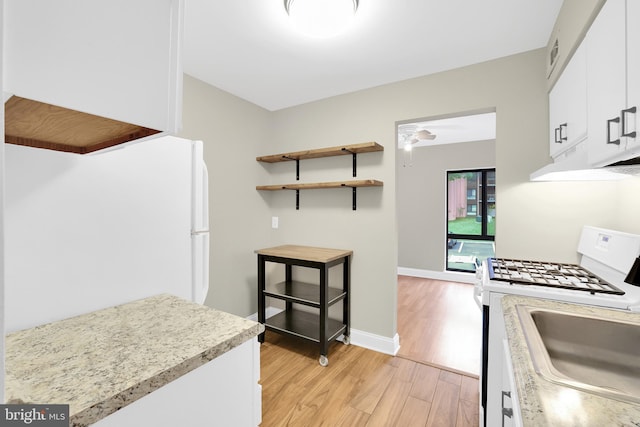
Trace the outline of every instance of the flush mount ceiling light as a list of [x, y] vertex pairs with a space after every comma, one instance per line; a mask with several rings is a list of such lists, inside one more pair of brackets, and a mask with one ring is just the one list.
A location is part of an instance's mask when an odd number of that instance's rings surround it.
[[291, 23], [296, 30], [304, 34], [317, 38], [328, 38], [339, 34], [345, 30], [352, 21], [359, 4], [359, 0], [284, 0], [284, 7], [289, 16]]

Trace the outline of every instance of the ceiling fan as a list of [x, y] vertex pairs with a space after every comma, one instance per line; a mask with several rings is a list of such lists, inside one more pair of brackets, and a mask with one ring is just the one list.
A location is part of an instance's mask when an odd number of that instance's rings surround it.
[[410, 149], [411, 145], [415, 144], [422, 141], [434, 140], [438, 136], [426, 129], [422, 129], [418, 130], [415, 126], [407, 126], [403, 129], [400, 129], [401, 133], [402, 140], [402, 144], [406, 149]]
[[[433, 140], [436, 138], [436, 134], [434, 134], [428, 130], [424, 129], [418, 131], [413, 134], [416, 141], [417, 142], [421, 140]], [[414, 143], [413, 141], [412, 139], [412, 143]]]

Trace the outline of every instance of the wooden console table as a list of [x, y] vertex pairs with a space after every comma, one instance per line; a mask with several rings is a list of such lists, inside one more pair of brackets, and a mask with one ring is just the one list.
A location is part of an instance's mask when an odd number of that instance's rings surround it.
[[[327, 355], [329, 344], [342, 334], [344, 338], [343, 342], [349, 345], [350, 321], [350, 259], [353, 253], [351, 250], [346, 250], [290, 245], [255, 250], [258, 257], [258, 321], [265, 325], [266, 329], [312, 341], [319, 344], [320, 354], [319, 362], [323, 367], [328, 365]], [[271, 291], [266, 289], [265, 267], [267, 262], [281, 263], [285, 265], [285, 280], [276, 284]], [[319, 285], [292, 280], [292, 266], [314, 268], [319, 270]], [[286, 301], [284, 311], [267, 319], [265, 315], [266, 305], [266, 297], [271, 297]], [[341, 289], [329, 286], [329, 269], [340, 264], [343, 266], [343, 285]], [[328, 313], [329, 306], [343, 300], [342, 321], [329, 318]], [[318, 309], [316, 314], [294, 308], [294, 303]], [[264, 342], [264, 332], [258, 336], [259, 342]]]

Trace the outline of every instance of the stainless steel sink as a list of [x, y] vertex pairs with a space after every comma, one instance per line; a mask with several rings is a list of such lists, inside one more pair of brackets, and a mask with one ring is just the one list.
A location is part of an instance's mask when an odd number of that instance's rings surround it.
[[614, 399], [640, 403], [640, 323], [627, 322], [594, 316], [540, 308], [523, 305], [516, 306], [536, 372], [547, 380]]

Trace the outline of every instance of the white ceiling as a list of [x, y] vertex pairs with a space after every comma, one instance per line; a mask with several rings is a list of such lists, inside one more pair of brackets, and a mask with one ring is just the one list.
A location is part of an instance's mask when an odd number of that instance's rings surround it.
[[185, 0], [185, 26], [184, 69], [186, 73], [246, 100], [273, 111], [329, 97], [489, 60], [546, 46], [563, 0], [361, 0], [353, 25], [346, 33], [331, 39], [318, 40], [299, 35], [290, 27], [282, 0]]

